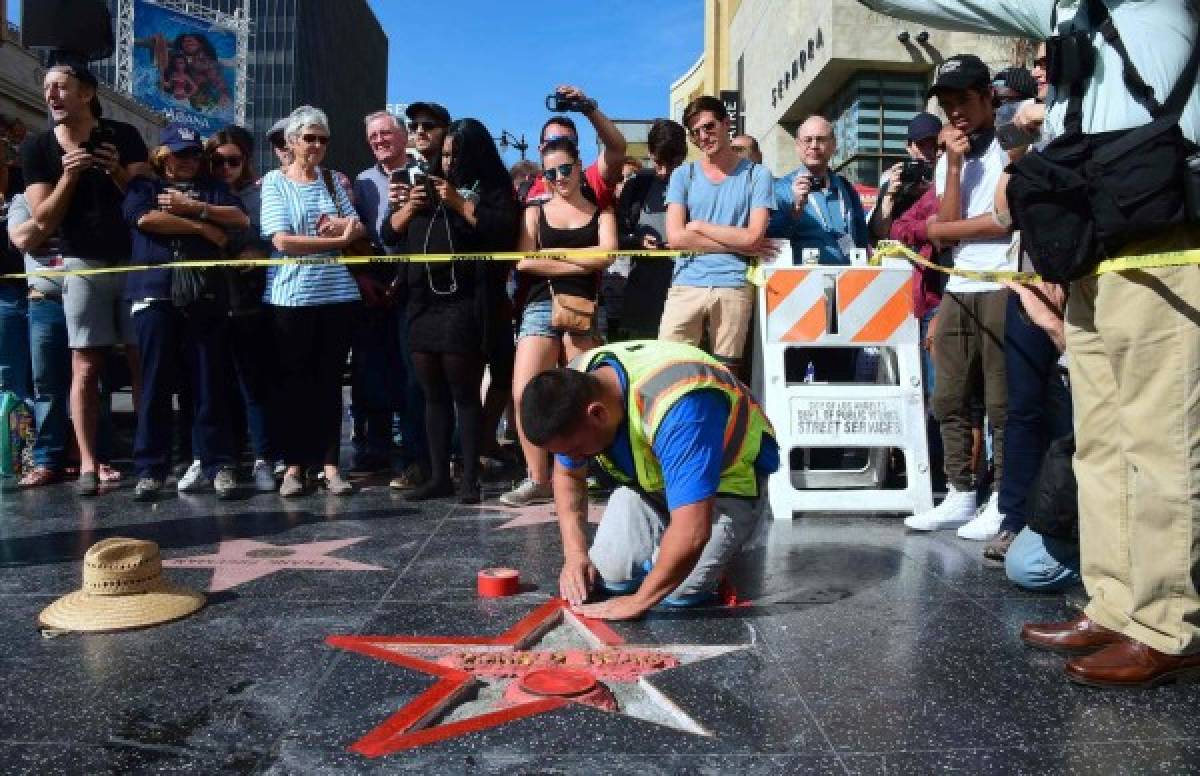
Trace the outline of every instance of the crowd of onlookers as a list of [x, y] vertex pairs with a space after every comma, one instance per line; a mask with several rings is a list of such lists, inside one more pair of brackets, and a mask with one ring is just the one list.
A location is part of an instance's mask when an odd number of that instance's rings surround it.
[[[726, 108], [714, 97], [699, 97], [677, 122], [659, 118], [648, 131], [649, 168], [626, 154], [626, 141], [594, 100], [575, 87], [559, 87], [557, 97], [591, 124], [604, 151], [593, 161], [582, 159], [576, 123], [556, 114], [541, 129], [538, 160], [505, 167], [487, 127], [430, 102], [413, 102], [403, 118], [381, 110], [364, 118], [364, 138], [376, 161], [353, 180], [322, 165], [330, 144], [363, 140], [332, 137], [323, 111], [300, 106], [267, 133], [279, 166], [260, 175], [251, 165], [257, 138], [235, 125], [207, 137], [173, 123], [150, 150], [130, 126], [100, 117], [95, 78], [83, 63], [66, 59], [48, 69], [44, 91], [54, 127], [28, 137], [6, 169], [8, 251], [4, 271], [69, 270], [241, 258], [492, 253], [592, 248], [607, 251], [671, 248], [696, 254], [676, 262], [662, 257], [438, 261], [347, 265], [334, 262], [80, 274], [0, 281], [0, 326], [9, 390], [29, 399], [36, 416], [35, 464], [19, 481], [30, 489], [74, 476], [79, 494], [90, 497], [117, 478], [109, 394], [127, 375], [137, 416], [132, 454], [136, 499], [152, 500], [174, 475], [179, 492], [236, 493], [240, 468], [253, 489], [295, 498], [318, 486], [337, 496], [354, 492], [341, 469], [343, 380], [349, 366], [355, 472], [395, 470], [391, 485], [417, 500], [455, 495], [464, 503], [480, 502], [481, 465], [523, 465], [528, 473], [500, 501], [516, 507], [550, 501], [551, 456], [527, 440], [511, 409], [532, 377], [610, 339], [657, 338], [698, 344], [741, 373], [755, 299], [747, 263], [775, 257], [785, 239], [795, 262], [844, 265], [882, 239], [899, 240], [928, 259], [966, 270], [1017, 270], [1022, 252], [1004, 205], [1005, 166], [1040, 139], [1047, 85], [1042, 52], [1031, 70], [1016, 66], [992, 75], [974, 55], [951, 57], [930, 90], [948, 120], [920, 112], [907, 124], [907, 156], [882, 173], [876, 205], [867, 211], [855, 185], [832, 168], [838, 144], [832, 122], [816, 115], [800, 124], [795, 139], [800, 168], [777, 177], [763, 165], [756, 138], [732, 134]], [[987, 542], [983, 556], [1028, 587], [1062, 586], [1079, 578], [1076, 547], [1025, 529], [1026, 497], [1050, 441], [1070, 433], [1070, 404], [1057, 340], [1038, 324], [1039, 302], [1062, 306], [1061, 289], [1014, 287], [914, 268], [913, 306], [920, 323], [933, 447], [943, 459], [947, 497], [936, 509], [906, 520], [916, 531], [956, 527], [961, 537]], [[807, 380], [848, 381], [862, 375], [857, 352], [821, 348], [796, 355]], [[1014, 145], [995, 132], [998, 112], [1029, 138]], [[519, 459], [497, 440], [501, 424], [521, 442]]]

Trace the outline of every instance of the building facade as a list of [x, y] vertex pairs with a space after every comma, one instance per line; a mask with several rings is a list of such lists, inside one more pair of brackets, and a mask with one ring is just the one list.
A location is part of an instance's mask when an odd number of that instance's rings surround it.
[[[326, 164], [352, 175], [374, 161], [365, 142], [362, 117], [385, 107], [388, 64], [388, 38], [366, 0], [190, 0], [194, 5], [229, 14], [244, 7], [251, 20], [246, 122], [256, 139], [256, 162], [261, 173], [277, 163], [266, 142], [265, 133], [276, 121], [301, 104], [311, 104], [327, 112], [332, 136]], [[115, 83], [115, 62], [106, 60], [97, 64], [97, 74], [108, 84]], [[117, 0], [107, 0], [115, 19]]]
[[[721, 71], [710, 84], [708, 77], [692, 78], [700, 92], [719, 96], [720, 91], [736, 92], [742, 130], [758, 138], [766, 165], [778, 175], [799, 166], [794, 140], [795, 130], [808, 115], [821, 114], [833, 122], [838, 143], [833, 165], [853, 181], [875, 186], [882, 171], [904, 155], [906, 125], [913, 114], [926, 108], [924, 95], [937, 64], [956, 53], [975, 53], [994, 69], [1009, 66], [1020, 47], [1013, 39], [927, 29], [870, 11], [855, 0], [706, 0], [706, 48], [702, 59], [717, 58]], [[715, 25], [728, 18], [727, 31], [708, 34], [709, 20]], [[672, 87], [672, 110], [685, 91]]]

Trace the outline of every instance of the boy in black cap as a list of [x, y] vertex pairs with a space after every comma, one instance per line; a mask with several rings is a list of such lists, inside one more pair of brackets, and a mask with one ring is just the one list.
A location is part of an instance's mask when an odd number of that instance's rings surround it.
[[[959, 538], [987, 541], [997, 533], [1003, 520], [995, 493], [978, 513], [972, 461], [972, 423], [971, 400], [976, 386], [983, 385], [985, 409], [993, 431], [995, 482], [1002, 478], [1007, 391], [1003, 343], [1007, 294], [1002, 285], [954, 276], [948, 280], [933, 335], [935, 381], [932, 408], [941, 428], [948, 493], [938, 508], [905, 519], [909, 529], [927, 531], [957, 527]], [[954, 268], [981, 271], [1014, 270], [1016, 263], [1009, 259], [1010, 229], [994, 218], [996, 189], [1009, 159], [995, 138], [992, 80], [987, 66], [974, 55], [955, 55], [941, 64], [927, 96], [936, 97], [949, 122], [939, 137], [944, 151], [934, 174], [939, 210], [927, 230], [928, 240], [950, 246]]]

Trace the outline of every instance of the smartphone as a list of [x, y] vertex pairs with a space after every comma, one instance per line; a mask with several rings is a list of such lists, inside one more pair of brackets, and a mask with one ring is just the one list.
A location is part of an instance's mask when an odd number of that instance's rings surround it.
[[404, 184], [409, 182], [406, 168], [401, 168], [391, 171], [388, 181], [392, 184]]
[[115, 146], [116, 142], [115, 131], [109, 126], [99, 122], [92, 130], [87, 141], [84, 144], [83, 148], [90, 154], [94, 154], [99, 147], [104, 144], [109, 144]]

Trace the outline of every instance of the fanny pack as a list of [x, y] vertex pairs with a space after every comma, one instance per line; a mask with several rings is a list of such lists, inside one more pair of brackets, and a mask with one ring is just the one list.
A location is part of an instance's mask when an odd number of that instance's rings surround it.
[[552, 302], [551, 324], [554, 328], [574, 333], [589, 333], [593, 330], [597, 306], [597, 301], [587, 297], [571, 294], [556, 292], [551, 281], [548, 281]]
[[1123, 61], [1123, 79], [1131, 95], [1146, 106], [1152, 117], [1151, 123], [1132, 129], [1085, 135], [1082, 130], [1082, 102], [1086, 82], [1093, 74], [1097, 57], [1088, 32], [1076, 31], [1048, 40], [1048, 77], [1057, 87], [1069, 90], [1064, 134], [1041, 151], [1028, 154], [1011, 166], [1007, 193], [1014, 224], [1021, 230], [1023, 246], [1038, 273], [1048, 280], [1063, 283], [1088, 275], [1102, 259], [1116, 255], [1132, 239], [1189, 221], [1200, 221], [1200, 187], [1192, 177], [1197, 146], [1184, 137], [1179, 122], [1200, 68], [1200, 32], [1194, 41], [1191, 55], [1165, 103], [1160, 103], [1137, 71], [1105, 5], [1099, 0], [1087, 0], [1089, 26], [1098, 30]]

